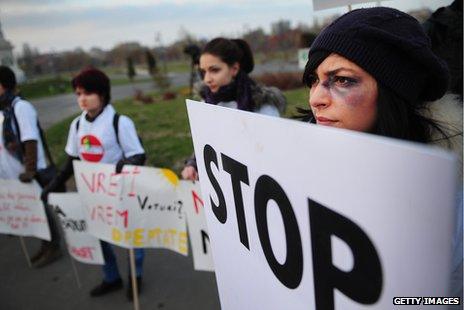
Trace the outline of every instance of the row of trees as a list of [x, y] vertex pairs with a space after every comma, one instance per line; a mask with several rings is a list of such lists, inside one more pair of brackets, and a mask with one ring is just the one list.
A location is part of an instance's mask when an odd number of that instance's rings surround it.
[[[57, 73], [75, 71], [87, 65], [93, 65], [101, 67], [106, 67], [110, 66], [124, 68], [130, 57], [133, 66], [142, 66], [147, 67], [149, 53], [160, 62], [179, 60], [189, 62], [191, 58], [183, 52], [186, 46], [192, 44], [203, 46], [207, 40], [197, 39], [185, 29], [180, 29], [180, 39], [169, 45], [152, 48], [144, 46], [137, 42], [129, 42], [121, 43], [106, 51], [99, 48], [93, 48], [88, 51], [79, 48], [72, 51], [53, 53], [41, 53], [36, 49], [24, 44], [22, 54], [18, 60], [19, 65], [25, 72], [28, 77], [49, 73]], [[262, 28], [246, 29], [241, 37], [250, 43], [253, 52], [266, 54], [272, 52], [294, 50], [301, 47], [307, 47], [324, 26], [339, 16], [332, 16], [321, 22], [316, 21], [312, 28], [302, 24], [292, 27], [289, 20], [281, 20], [271, 24], [271, 30], [268, 34]], [[414, 12], [408, 12], [421, 21], [431, 15], [427, 9]]]
[[[86, 65], [92, 65], [104, 67], [110, 66], [123, 68], [127, 66], [130, 58], [131, 66], [147, 66], [147, 55], [152, 54], [160, 62], [177, 60], [190, 61], [189, 57], [184, 52], [185, 47], [190, 44], [194, 44], [201, 46], [205, 44], [206, 40], [197, 39], [185, 29], [180, 29], [180, 39], [166, 46], [161, 46], [153, 48], [144, 46], [137, 42], [127, 42], [121, 43], [106, 51], [99, 48], [93, 48], [88, 51], [79, 48], [72, 51], [49, 53], [41, 53], [36, 49], [26, 44], [23, 45], [22, 54], [18, 59], [18, 63], [25, 72], [28, 77], [33, 77], [41, 74], [67, 72], [78, 70]], [[300, 25], [292, 29], [289, 21], [282, 20], [272, 24], [270, 33], [266, 33], [262, 28], [252, 29], [246, 30], [242, 37], [250, 43], [253, 49], [258, 52], [284, 51], [290, 49], [296, 49], [299, 45], [299, 37], [301, 32], [306, 30]]]

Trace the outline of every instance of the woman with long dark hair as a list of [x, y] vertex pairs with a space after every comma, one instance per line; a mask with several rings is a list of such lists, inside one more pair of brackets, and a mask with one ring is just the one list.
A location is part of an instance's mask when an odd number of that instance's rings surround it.
[[[462, 103], [456, 94], [446, 94], [448, 83], [448, 70], [446, 64], [432, 52], [429, 39], [416, 19], [395, 9], [378, 7], [374, 8], [354, 10], [340, 17], [324, 29], [311, 45], [303, 79], [309, 89], [309, 110], [305, 110], [304, 119], [316, 124], [358, 131], [405, 140], [442, 146], [456, 153], [459, 160], [460, 189], [462, 189]], [[456, 236], [453, 241], [454, 253], [452, 287], [451, 296], [462, 296], [462, 190], [457, 198], [456, 219]]]
[[[203, 83], [200, 87], [199, 94], [202, 100], [210, 104], [274, 116], [278, 116], [284, 112], [286, 101], [281, 92], [276, 87], [264, 87], [258, 84], [249, 77], [254, 67], [254, 62], [252, 52], [246, 41], [238, 39], [215, 38], [206, 44], [201, 53], [199, 67]], [[183, 179], [198, 180], [195, 156], [192, 156], [187, 162], [182, 174]]]

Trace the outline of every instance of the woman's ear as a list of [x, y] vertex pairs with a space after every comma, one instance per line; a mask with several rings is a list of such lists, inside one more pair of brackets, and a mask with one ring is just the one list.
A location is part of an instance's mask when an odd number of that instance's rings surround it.
[[236, 76], [238, 73], [240, 69], [240, 65], [237, 61], [236, 63], [234, 63], [231, 67], [232, 76], [235, 77], [236, 77]]

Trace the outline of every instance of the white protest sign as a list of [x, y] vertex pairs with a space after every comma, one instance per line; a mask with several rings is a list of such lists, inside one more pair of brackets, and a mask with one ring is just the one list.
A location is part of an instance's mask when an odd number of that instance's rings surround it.
[[32, 236], [46, 240], [51, 240], [50, 232], [43, 204], [40, 198], [41, 189], [37, 182], [27, 183], [23, 183], [18, 180], [10, 180], [0, 179], [0, 232], [3, 233], [24, 236]]
[[56, 215], [60, 220], [64, 232], [68, 250], [71, 256], [79, 262], [91, 264], [104, 264], [104, 260], [100, 242], [100, 240], [91, 235], [87, 231], [87, 224], [84, 216], [83, 207], [78, 193], [51, 193], [48, 200], [49, 204], [53, 206]]
[[18, 179], [19, 175], [24, 169], [20, 161], [10, 154], [7, 148], [5, 148], [5, 144], [3, 140], [3, 127], [4, 117], [3, 113], [0, 113], [0, 178], [5, 179]]
[[380, 1], [376, 0], [313, 0], [313, 9], [314, 11], [327, 9], [337, 7], [347, 6], [349, 5], [362, 3], [375, 2], [380, 3]]
[[184, 255], [188, 254], [186, 223], [185, 216], [182, 209], [182, 204], [178, 201], [175, 188], [178, 182], [177, 176], [170, 170], [126, 165], [121, 174], [114, 173], [115, 165], [89, 163], [75, 160], [74, 165], [77, 188], [82, 200], [90, 233], [102, 240], [128, 248], [167, 248]]
[[[133, 237], [132, 245], [140, 247], [145, 247], [166, 248], [187, 256], [188, 254], [188, 247], [185, 215], [183, 211], [182, 203], [177, 197], [176, 187], [179, 181], [176, 174], [168, 169], [130, 166], [126, 166], [122, 171], [129, 173], [135, 169], [140, 169], [140, 174], [134, 179], [133, 183], [125, 182], [126, 189], [123, 193], [123, 200], [124, 206], [129, 210], [137, 210], [130, 221], [129, 229], [132, 233]], [[124, 194], [133, 190], [136, 196], [124, 195]], [[122, 235], [128, 234], [125, 231]]]
[[344, 130], [323, 127], [300, 122], [269, 117], [187, 100], [187, 105], [212, 249], [222, 309], [392, 309], [393, 298], [397, 296], [446, 296], [450, 269], [453, 209], [456, 169], [454, 157], [445, 152], [421, 145]]
[[204, 210], [204, 203], [201, 197], [201, 192], [199, 182], [194, 183], [189, 181], [180, 181], [178, 188], [178, 197], [183, 202], [184, 210], [187, 216], [188, 231], [193, 254], [194, 268], [195, 270], [206, 271], [214, 271], [214, 266], [211, 252], [208, 232]]
[[119, 227], [127, 226], [127, 210], [120, 210], [120, 199], [122, 187], [121, 182], [122, 175], [118, 175], [114, 173], [115, 169], [114, 165], [106, 164], [94, 164], [83, 161], [73, 161], [76, 185], [81, 201], [84, 207], [84, 213], [86, 221], [88, 225], [88, 232], [100, 239], [110, 242], [111, 238], [111, 231], [114, 226]]

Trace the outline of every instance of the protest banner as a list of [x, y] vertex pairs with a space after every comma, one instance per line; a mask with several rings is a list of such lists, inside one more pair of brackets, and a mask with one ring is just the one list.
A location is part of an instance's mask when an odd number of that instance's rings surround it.
[[201, 197], [201, 192], [199, 182], [194, 183], [189, 181], [180, 181], [178, 188], [177, 186], [179, 200], [183, 201], [184, 210], [186, 214], [189, 237], [193, 255], [194, 269], [202, 271], [214, 271], [214, 266], [211, 252], [208, 232], [204, 210], [204, 203]]
[[84, 215], [83, 208], [80, 197], [78, 193], [51, 193], [48, 200], [49, 204], [53, 206], [56, 215], [59, 219], [64, 232], [68, 250], [71, 256], [76, 260], [83, 263], [104, 265], [103, 255], [99, 239], [96, 238], [88, 233], [87, 224]]
[[423, 145], [350, 131], [271, 117], [187, 100], [187, 105], [214, 260], [215, 270], [222, 309], [391, 309], [396, 296], [447, 296], [451, 252], [456, 173], [456, 159], [446, 152]]
[[41, 189], [37, 182], [27, 183], [23, 183], [18, 180], [10, 180], [0, 179], [0, 233], [11, 234], [21, 236], [31, 236], [46, 240], [51, 240], [50, 232], [43, 204], [40, 198]]
[[349, 6], [353, 4], [367, 3], [370, 2], [377, 2], [379, 6], [380, 1], [378, 0], [313, 0], [313, 10], [315, 11], [327, 9], [336, 7]]
[[178, 182], [177, 176], [169, 169], [152, 168], [126, 165], [121, 174], [115, 174], [115, 165], [89, 163], [81, 161], [74, 161], [76, 184], [83, 204], [90, 233], [98, 238], [117, 245], [128, 248], [163, 248], [170, 249], [183, 255], [188, 255], [188, 248], [185, 216], [183, 212], [182, 202], [178, 200], [175, 188]]

